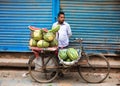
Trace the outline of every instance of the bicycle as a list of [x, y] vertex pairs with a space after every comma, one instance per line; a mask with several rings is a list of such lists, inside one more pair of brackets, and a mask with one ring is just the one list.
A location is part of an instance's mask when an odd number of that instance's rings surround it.
[[[32, 50], [34, 54], [34, 55], [30, 57], [28, 64], [30, 76], [36, 81], [41, 83], [45, 83], [52, 82], [58, 75], [59, 71], [63, 71], [67, 70], [69, 71], [73, 68], [75, 68], [78, 73], [81, 77], [82, 79], [89, 83], [99, 83], [104, 81], [108, 76], [110, 72], [110, 65], [106, 58], [101, 54], [86, 54], [85, 50], [82, 44], [82, 39], [78, 38], [74, 41], [79, 42], [80, 46], [79, 46], [80, 48], [78, 50], [80, 54], [79, 53], [80, 58], [79, 60], [74, 63], [74, 64], [69, 66], [64, 64], [59, 65], [58, 63], [60, 62], [56, 56], [56, 52], [57, 54], [59, 49], [57, 47], [49, 48], [40, 48], [30, 47], [31, 50], [32, 48]], [[38, 56], [40, 60], [40, 62], [39, 63], [35, 61]], [[97, 61], [97, 62], [95, 61], [96, 59]]]

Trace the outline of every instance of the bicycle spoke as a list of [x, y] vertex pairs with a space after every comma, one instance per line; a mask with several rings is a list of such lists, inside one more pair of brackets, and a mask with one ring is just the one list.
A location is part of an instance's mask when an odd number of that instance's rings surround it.
[[81, 77], [86, 81], [92, 83], [96, 83], [104, 81], [107, 77], [110, 71], [110, 67], [108, 62], [104, 56], [100, 55], [89, 55], [88, 60], [88, 64], [90, 65], [84, 66], [79, 67], [79, 71], [78, 71]]
[[[36, 62], [34, 60], [30, 62], [29, 68], [30, 74], [33, 79], [38, 82], [49, 82], [53, 81], [57, 76], [58, 74], [57, 67], [58, 69], [57, 65], [58, 65], [55, 59], [51, 57], [49, 58], [42, 58], [41, 57], [40, 62], [43, 62], [41, 63], [38, 62], [40, 61]], [[53, 76], [52, 73], [55, 72], [55, 73]]]

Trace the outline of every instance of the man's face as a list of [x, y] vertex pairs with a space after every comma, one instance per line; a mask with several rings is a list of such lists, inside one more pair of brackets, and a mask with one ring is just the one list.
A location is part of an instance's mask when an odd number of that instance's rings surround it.
[[58, 17], [58, 21], [60, 24], [64, 24], [63, 23], [65, 19], [65, 16], [63, 14], [59, 14], [61, 15]]

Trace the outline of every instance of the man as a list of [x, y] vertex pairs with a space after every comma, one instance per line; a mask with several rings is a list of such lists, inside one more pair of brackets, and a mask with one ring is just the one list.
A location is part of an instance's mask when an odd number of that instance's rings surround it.
[[64, 48], [68, 46], [69, 44], [69, 37], [73, 35], [72, 34], [70, 26], [66, 21], [65, 23], [65, 16], [64, 12], [59, 12], [58, 15], [58, 21], [54, 23], [52, 27], [53, 27], [59, 24], [60, 26], [60, 28], [58, 32], [56, 37], [58, 40], [58, 47], [60, 48]]
[[[73, 35], [72, 34], [70, 26], [66, 21], [65, 23], [65, 16], [64, 12], [59, 12], [58, 15], [58, 21], [54, 23], [52, 27], [55, 27], [56, 25], [60, 25], [60, 28], [57, 34], [56, 33], [56, 37], [58, 41], [58, 46], [61, 50], [61, 48], [65, 48], [68, 47], [69, 43], [69, 37]], [[63, 77], [63, 74], [61, 70], [58, 75], [61, 77]], [[57, 57], [58, 63], [59, 61]], [[53, 74], [54, 74], [54, 73], [53, 72]]]

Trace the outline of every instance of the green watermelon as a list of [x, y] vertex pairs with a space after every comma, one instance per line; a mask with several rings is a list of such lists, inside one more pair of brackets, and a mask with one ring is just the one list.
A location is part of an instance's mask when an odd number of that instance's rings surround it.
[[67, 54], [70, 59], [73, 60], [77, 60], [79, 56], [78, 57], [78, 53], [76, 49], [72, 48], [68, 48], [67, 50]]
[[51, 47], [58, 46], [58, 41], [59, 40], [55, 39], [51, 42], [50, 41], [50, 45]]
[[43, 35], [44, 40], [49, 42], [54, 40], [55, 36], [52, 32], [51, 32], [44, 33], [44, 37]]
[[71, 59], [69, 58], [65, 61], [67, 62], [71, 62]]
[[48, 31], [55, 33], [59, 31], [60, 27], [60, 25], [56, 25], [54, 28], [53, 26], [51, 30]]
[[44, 40], [39, 40], [37, 43], [37, 47], [42, 48], [47, 48], [49, 45], [49, 43]]
[[37, 45], [37, 41], [33, 39], [30, 39], [29, 44], [31, 47], [36, 47]]
[[61, 59], [66, 60], [68, 58], [67, 55], [66, 50], [59, 50], [59, 53], [58, 54]]
[[32, 33], [32, 38], [35, 40], [41, 40], [42, 38], [42, 31], [40, 30], [34, 30]]

